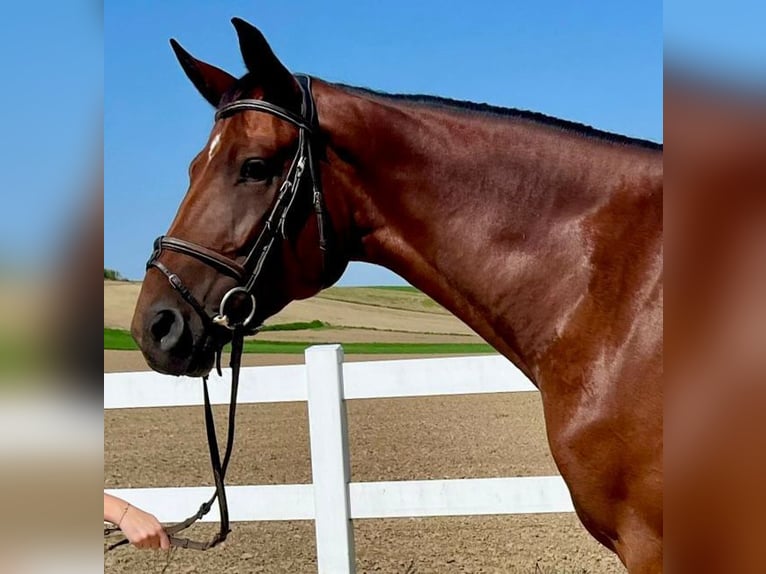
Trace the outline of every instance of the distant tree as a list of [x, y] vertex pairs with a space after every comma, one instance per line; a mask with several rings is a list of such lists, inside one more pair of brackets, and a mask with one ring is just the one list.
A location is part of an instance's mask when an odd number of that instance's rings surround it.
[[104, 268], [104, 279], [118, 281], [123, 281], [126, 279], [117, 271], [112, 269]]

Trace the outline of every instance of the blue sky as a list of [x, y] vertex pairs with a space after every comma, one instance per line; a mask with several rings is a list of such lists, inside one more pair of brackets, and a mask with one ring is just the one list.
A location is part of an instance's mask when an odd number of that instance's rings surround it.
[[[662, 3], [657, 1], [624, 3], [611, 1], [466, 2], [406, 1], [371, 2], [339, 0], [329, 3], [310, 1], [229, 1], [225, 3], [191, 0], [107, 2], [104, 17], [105, 43], [104, 150], [105, 156], [104, 263], [131, 278], [140, 278], [154, 237], [166, 231], [187, 188], [187, 165], [205, 143], [212, 123], [212, 110], [185, 78], [167, 42], [173, 36], [197, 57], [239, 75], [244, 71], [230, 17], [240, 16], [262, 29], [278, 57], [293, 71], [390, 92], [423, 93], [532, 110], [632, 136], [662, 141]], [[402, 280], [381, 268], [352, 264], [340, 284], [397, 284]]]

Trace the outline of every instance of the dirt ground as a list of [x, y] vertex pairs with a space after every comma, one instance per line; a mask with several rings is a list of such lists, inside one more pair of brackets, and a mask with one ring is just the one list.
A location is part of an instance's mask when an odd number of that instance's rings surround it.
[[[364, 481], [542, 475], [556, 473], [545, 439], [539, 396], [535, 393], [349, 401], [348, 412], [353, 481]], [[618, 561], [586, 534], [573, 514], [367, 520], [354, 522], [358, 573], [547, 573], [566, 574], [624, 572]], [[201, 408], [105, 411], [104, 454], [105, 487], [194, 486], [211, 484]], [[297, 522], [235, 523], [226, 545], [205, 553], [177, 550], [169, 554], [124, 548], [105, 555], [105, 573], [161, 572], [168, 562], [167, 573], [316, 573], [313, 522]], [[305, 403], [282, 403], [240, 406], [236, 442], [228, 480], [230, 484], [310, 483], [309, 443]], [[202, 525], [195, 531], [200, 537], [213, 532], [215, 525]], [[104, 354], [106, 371], [117, 353]], [[225, 408], [216, 411], [223, 432]], [[134, 368], [141, 359], [133, 354]]]
[[[124, 351], [104, 350], [104, 373], [115, 372], [143, 371], [149, 370], [144, 359], [139, 351]], [[304, 354], [253, 354], [247, 353], [242, 356], [242, 366], [256, 366], [304, 364]], [[375, 361], [418, 358], [418, 355], [410, 354], [354, 354], [345, 356], [345, 362], [364, 361]], [[223, 365], [228, 365], [228, 354], [224, 354]], [[458, 356], [462, 355], [445, 355], [439, 357]]]

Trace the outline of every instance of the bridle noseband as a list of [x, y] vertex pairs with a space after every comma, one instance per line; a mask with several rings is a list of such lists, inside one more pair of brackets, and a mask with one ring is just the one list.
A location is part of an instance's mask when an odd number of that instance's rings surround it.
[[[286, 240], [286, 221], [300, 189], [304, 174], [308, 173], [312, 188], [312, 202], [317, 218], [322, 265], [323, 286], [329, 286], [327, 271], [328, 230], [329, 223], [322, 193], [321, 182], [315, 161], [314, 143], [318, 132], [318, 119], [311, 89], [311, 80], [309, 76], [295, 75], [303, 97], [300, 115], [265, 101], [250, 99], [239, 100], [225, 105], [217, 110], [214, 120], [219, 121], [241, 112], [254, 111], [267, 113], [293, 124], [299, 129], [298, 147], [263, 228], [244, 261], [240, 263], [213, 250], [186, 240], [164, 236], [158, 237], [146, 267], [157, 269], [166, 276], [170, 284], [201, 318], [206, 332], [222, 327], [232, 332], [231, 366], [232, 370], [231, 400], [229, 408], [229, 423], [225, 453], [221, 461], [207, 385], [207, 376], [203, 377], [206, 429], [216, 491], [210, 499], [202, 504], [197, 512], [182, 522], [170, 526], [165, 529], [173, 546], [202, 550], [206, 550], [225, 540], [229, 531], [229, 520], [224, 481], [233, 446], [236, 405], [240, 365], [244, 336], [257, 332], [259, 326], [252, 324], [256, 311], [255, 286], [278, 235]], [[210, 316], [203, 306], [179, 277], [159, 260], [165, 250], [190, 256], [234, 279], [238, 283], [222, 297], [217, 315]], [[173, 536], [194, 523], [208, 513], [217, 498], [220, 512], [220, 530], [211, 541], [201, 542]], [[250, 307], [244, 319], [235, 322], [230, 316], [226, 308], [237, 293], [249, 298]], [[106, 547], [110, 550], [129, 542], [124, 538]], [[220, 375], [221, 346], [216, 350], [216, 365]], [[107, 528], [104, 534], [111, 535], [117, 529]]]
[[[238, 100], [220, 107], [215, 114], [215, 120], [219, 121], [245, 111], [255, 111], [270, 114], [296, 126], [299, 130], [298, 147], [271, 210], [258, 237], [242, 263], [236, 261], [201, 245], [177, 238], [161, 236], [155, 240], [153, 252], [147, 264], [147, 270], [153, 267], [162, 272], [168, 279], [171, 285], [200, 316], [206, 329], [221, 327], [246, 334], [257, 332], [258, 326], [252, 324], [256, 309], [255, 290], [256, 284], [276, 240], [280, 236], [286, 239], [286, 224], [288, 216], [300, 190], [303, 177], [307, 172], [312, 186], [312, 203], [318, 220], [319, 246], [322, 256], [322, 273], [325, 277], [328, 232], [327, 227], [329, 223], [322, 192], [321, 182], [315, 161], [315, 144], [318, 131], [318, 119], [311, 89], [311, 77], [302, 75], [295, 75], [302, 94], [301, 114], [297, 115], [291, 111], [262, 100], [248, 99]], [[194, 258], [236, 280], [238, 285], [229, 290], [222, 298], [216, 315], [210, 316], [177, 275], [168, 269], [159, 259], [164, 250], [174, 251]], [[248, 299], [250, 307], [244, 319], [235, 322], [227, 308], [233, 296], [238, 294], [244, 295]]]

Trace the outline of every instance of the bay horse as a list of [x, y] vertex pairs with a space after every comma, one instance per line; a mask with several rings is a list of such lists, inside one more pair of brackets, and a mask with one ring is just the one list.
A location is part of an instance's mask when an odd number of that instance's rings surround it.
[[540, 390], [551, 452], [572, 496], [576, 512], [587, 531], [618, 556], [631, 574], [662, 571], [663, 498], [662, 351], [662, 246], [663, 146], [532, 113], [427, 96], [391, 95], [291, 74], [279, 61], [258, 29], [236, 17], [234, 23], [247, 72], [241, 79], [193, 57], [172, 39], [171, 43], [185, 73], [217, 114], [208, 142], [191, 163], [189, 189], [167, 234], [156, 241], [130, 328], [151, 368], [174, 375], [204, 375], [211, 370], [221, 345], [255, 328], [295, 299], [309, 298], [339, 279], [349, 261], [364, 261], [388, 267], [451, 311], [524, 372]]

